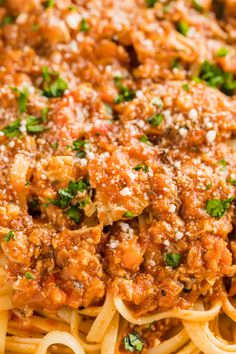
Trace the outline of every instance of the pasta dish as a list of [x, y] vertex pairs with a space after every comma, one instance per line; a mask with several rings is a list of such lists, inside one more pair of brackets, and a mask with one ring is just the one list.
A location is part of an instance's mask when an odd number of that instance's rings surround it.
[[234, 141], [236, 133], [236, 0], [0, 0], [0, 354], [175, 354], [236, 354], [236, 145]]

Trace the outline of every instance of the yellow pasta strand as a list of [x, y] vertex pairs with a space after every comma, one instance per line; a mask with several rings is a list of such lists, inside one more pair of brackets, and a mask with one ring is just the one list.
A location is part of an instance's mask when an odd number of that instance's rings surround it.
[[53, 331], [49, 333], [42, 339], [40, 344], [35, 354], [46, 354], [49, 347], [54, 344], [61, 344], [66, 346], [70, 348], [76, 354], [85, 354], [85, 353], [80, 343], [70, 334], [66, 332], [54, 331]]
[[152, 315], [138, 318], [134, 317], [132, 313], [120, 298], [114, 298], [114, 303], [118, 312], [130, 323], [139, 325], [148, 324], [154, 321], [158, 321], [162, 319], [169, 318], [177, 318], [194, 322], [205, 322], [213, 319], [219, 312], [221, 307], [221, 304], [218, 300], [211, 309], [207, 311], [203, 311], [185, 310], [175, 309], [157, 314]]
[[108, 294], [107, 294], [105, 302], [101, 311], [94, 322], [87, 336], [87, 340], [93, 342], [99, 343], [101, 342], [110, 323], [114, 315], [115, 315], [116, 309], [114, 305], [112, 297]]
[[0, 354], [4, 354], [5, 352], [5, 348], [6, 336], [8, 321], [8, 311], [1, 311], [0, 314]]
[[113, 354], [115, 353], [115, 349], [117, 337], [119, 322], [119, 315], [120, 314], [116, 313], [113, 318], [102, 341], [101, 346], [101, 354]]

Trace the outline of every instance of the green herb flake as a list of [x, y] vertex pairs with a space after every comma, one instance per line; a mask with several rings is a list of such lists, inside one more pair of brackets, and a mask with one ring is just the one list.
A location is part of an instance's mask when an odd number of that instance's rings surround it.
[[130, 89], [123, 85], [122, 80], [121, 82], [122, 78], [120, 75], [116, 75], [114, 78], [115, 85], [116, 85], [119, 90], [119, 93], [117, 97], [115, 98], [114, 103], [117, 104], [121, 103], [125, 101], [128, 102], [132, 100], [136, 97], [136, 94], [134, 90]]
[[28, 99], [29, 97], [29, 92], [27, 88], [22, 89], [24, 90], [19, 90], [19, 89], [15, 87], [11, 89], [18, 94], [18, 104], [20, 113], [24, 113], [26, 111]]
[[44, 2], [44, 6], [47, 10], [47, 8], [52, 8], [55, 4], [55, 0], [48, 0]]
[[50, 205], [51, 204], [55, 205], [63, 209], [67, 208], [70, 204], [72, 200], [77, 194], [78, 192], [82, 192], [81, 193], [85, 190], [88, 190], [89, 186], [89, 183], [87, 179], [82, 179], [78, 181], [70, 181], [67, 187], [63, 189], [59, 189], [58, 193], [60, 198], [59, 199], [50, 201]]
[[141, 352], [143, 348], [144, 344], [137, 333], [135, 332], [133, 332], [124, 337], [124, 346], [125, 350], [129, 351], [130, 352], [134, 352], [135, 350], [140, 353], [142, 353]]
[[128, 211], [124, 213], [123, 216], [124, 217], [129, 218], [133, 218], [134, 217], [134, 213], [132, 211]]
[[18, 105], [19, 103], [19, 109], [20, 113], [24, 113], [26, 111], [28, 99], [29, 93], [27, 89], [24, 90], [19, 93]]
[[72, 11], [74, 11], [78, 9], [77, 6], [73, 5], [69, 5], [71, 6], [68, 6], [67, 10]]
[[114, 101], [115, 104], [121, 104], [119, 103], [123, 102], [123, 98], [122, 95], [118, 94]]
[[2, 131], [7, 137], [11, 138], [19, 136], [21, 134], [20, 131], [20, 126], [21, 122], [20, 119], [17, 119], [2, 129]]
[[181, 21], [177, 23], [177, 28], [178, 32], [185, 36], [187, 36], [189, 30], [189, 26], [185, 21]]
[[194, 82], [198, 84], [202, 82], [202, 80], [198, 77], [194, 76], [192, 79]]
[[207, 61], [204, 61], [201, 66], [200, 75], [200, 79], [204, 80], [207, 84], [207, 85], [212, 87], [217, 88], [223, 92], [227, 95], [231, 96], [233, 95], [236, 88], [236, 80], [232, 72], [225, 72], [221, 67], [216, 64], [213, 64]]
[[10, 230], [3, 238], [4, 241], [8, 243], [9, 241], [15, 237], [15, 234], [13, 230]]
[[86, 156], [86, 152], [84, 151], [86, 143], [87, 145], [88, 143], [88, 141], [78, 139], [73, 142], [73, 150], [77, 152], [76, 155], [76, 157], [80, 158], [84, 158]]
[[206, 212], [211, 216], [217, 218], [221, 218], [225, 213], [230, 206], [234, 199], [234, 197], [230, 197], [229, 199], [223, 200], [217, 199], [207, 200], [206, 205]]
[[86, 156], [86, 152], [84, 151], [78, 151], [76, 154], [76, 158], [85, 158]]
[[41, 118], [39, 118], [32, 116], [28, 116], [28, 118], [26, 120], [26, 129], [29, 134], [38, 134], [40, 133], [48, 130], [48, 128], [41, 124]]
[[76, 204], [77, 208], [81, 209], [80, 210], [84, 209], [85, 206], [90, 203], [91, 199], [90, 201], [90, 198], [87, 198], [83, 200]]
[[196, 10], [200, 13], [203, 13], [204, 12], [204, 8], [203, 7], [199, 2], [198, 0], [192, 0], [192, 4], [195, 10]]
[[182, 67], [181, 63], [179, 58], [174, 58], [176, 59], [173, 59], [171, 66], [172, 69], [181, 69]]
[[27, 271], [26, 273], [25, 271], [25, 278], [29, 280], [34, 280], [35, 278], [35, 276], [31, 273]]
[[15, 21], [15, 17], [10, 15], [6, 15], [8, 16], [5, 16], [0, 24], [0, 28], [1, 27], [11, 24]]
[[[37, 134], [42, 132], [48, 130], [48, 128], [42, 125], [41, 122], [41, 118], [39, 118], [32, 116], [28, 116], [26, 119], [26, 131], [30, 134]], [[13, 122], [9, 124], [9, 125], [2, 129], [2, 131], [8, 138], [17, 137], [21, 135], [20, 129], [21, 125], [21, 121], [22, 120], [18, 119]]]
[[190, 90], [190, 88], [188, 84], [183, 84], [182, 87], [186, 92], [189, 92]]
[[177, 253], [167, 253], [165, 256], [165, 262], [167, 266], [170, 266], [174, 268], [178, 267], [180, 265], [182, 257], [181, 254]]
[[163, 114], [161, 113], [157, 114], [152, 116], [153, 117], [148, 118], [148, 122], [151, 126], [155, 127], [160, 125], [162, 123], [163, 119]]
[[226, 55], [230, 52], [229, 51], [227, 48], [223, 47], [221, 48], [216, 52], [216, 56], [219, 57], [223, 57], [228, 56]]
[[47, 121], [48, 109], [49, 111], [48, 107], [44, 107], [41, 112], [41, 118], [43, 122], [46, 122]]
[[113, 78], [115, 83], [118, 84], [123, 78], [122, 74], [118, 72], [114, 75], [114, 77]]
[[80, 23], [80, 31], [83, 32], [87, 32], [89, 29], [90, 28], [88, 24], [86, 19], [84, 18], [83, 18]]
[[78, 224], [80, 222], [81, 218], [81, 213], [79, 209], [75, 206], [72, 206], [66, 213], [66, 215], [76, 223]]
[[231, 185], [236, 186], [236, 179], [229, 178], [228, 180], [227, 178], [227, 182], [233, 184]]
[[219, 164], [222, 166], [221, 171], [225, 171], [227, 166], [227, 161], [225, 159], [221, 159], [223, 160], [218, 161], [218, 165]]
[[65, 80], [60, 77], [59, 73], [50, 71], [49, 68], [44, 66], [42, 69], [42, 73], [44, 81], [43, 84], [43, 95], [49, 98], [51, 98], [62, 97], [66, 89], [68, 89], [68, 85]]
[[54, 149], [52, 150], [57, 150], [59, 145], [58, 141], [56, 141], [56, 142], [51, 144], [51, 147]]
[[124, 349], [130, 352], [134, 352], [134, 350], [133, 346], [131, 346], [129, 339], [129, 337], [127, 336], [125, 337], [124, 338]]
[[144, 135], [140, 137], [140, 141], [149, 145], [153, 145], [152, 144], [149, 140], [147, 136], [148, 135]]
[[146, 6], [149, 8], [153, 8], [155, 5], [157, 1], [158, 0], [145, 0]]
[[148, 171], [148, 166], [144, 164], [139, 164], [135, 166], [134, 169], [136, 171], [142, 170], [147, 173]]
[[212, 184], [212, 182], [210, 182], [206, 185], [205, 190], [209, 190], [211, 188]]

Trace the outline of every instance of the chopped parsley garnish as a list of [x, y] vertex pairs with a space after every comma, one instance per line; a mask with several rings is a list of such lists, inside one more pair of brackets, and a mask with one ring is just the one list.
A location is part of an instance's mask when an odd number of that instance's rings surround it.
[[15, 87], [13, 87], [12, 90], [18, 94], [18, 104], [20, 113], [24, 113], [26, 111], [27, 105], [29, 94], [29, 92], [27, 88], [25, 88], [22, 90], [19, 89]]
[[43, 122], [46, 122], [47, 121], [48, 107], [46, 107], [42, 109], [41, 114], [41, 118]]
[[205, 10], [204, 9], [201, 4], [200, 4], [198, 0], [192, 0], [192, 4], [195, 10], [196, 10], [201, 13]]
[[218, 161], [218, 165], [219, 164], [222, 166], [221, 171], [225, 171], [227, 166], [227, 161], [225, 159], [221, 159], [223, 160]]
[[55, 0], [48, 0], [44, 2], [44, 7], [47, 8], [52, 8], [54, 6], [55, 2]]
[[205, 60], [201, 66], [200, 77], [201, 79], [206, 81], [206, 82], [209, 86], [217, 88], [226, 94], [230, 96], [234, 94], [234, 90], [236, 89], [236, 80], [232, 72], [226, 72], [222, 69], [216, 64], [213, 64]]
[[198, 77], [195, 76], [191, 79], [196, 83], [200, 83], [203, 81]]
[[144, 135], [140, 137], [140, 141], [149, 145], [152, 145], [147, 136], [145, 135]]
[[134, 217], [134, 213], [132, 211], [128, 211], [124, 213], [123, 216], [124, 217], [129, 218], [133, 218]]
[[189, 92], [190, 90], [189, 85], [187, 84], [183, 84], [182, 87], [186, 92]]
[[87, 32], [89, 30], [89, 26], [85, 18], [83, 18], [80, 23], [80, 31], [83, 32]]
[[89, 203], [90, 199], [88, 198], [79, 202], [75, 205], [71, 207], [67, 210], [66, 215], [70, 218], [76, 223], [79, 223], [81, 219], [81, 210]]
[[70, 181], [67, 187], [63, 189], [59, 189], [58, 193], [59, 195], [59, 199], [48, 201], [50, 202], [43, 205], [46, 207], [51, 204], [65, 210], [65, 214], [76, 223], [79, 223], [81, 219], [81, 210], [89, 203], [90, 199], [91, 198], [87, 198], [81, 201], [74, 200], [75, 197], [77, 197], [77, 194], [89, 189], [89, 181], [85, 178], [78, 181]]
[[227, 182], [231, 183], [233, 186], [236, 186], [236, 179], [229, 178], [228, 180], [227, 178]]
[[115, 98], [114, 103], [117, 104], [118, 104], [125, 101], [128, 102], [132, 100], [136, 95], [135, 91], [130, 89], [123, 85], [122, 81], [121, 83], [122, 78], [120, 76], [116, 76], [114, 79], [116, 85], [119, 90], [119, 93], [117, 97]]
[[51, 144], [51, 146], [54, 150], [58, 150], [57, 149], [59, 145], [58, 141], [56, 141], [56, 142]]
[[0, 24], [0, 27], [2, 27], [6, 25], [11, 24], [14, 22], [15, 18], [14, 16], [8, 15], [4, 17]]
[[67, 6], [69, 7], [67, 8], [69, 11], [73, 11], [77, 10], [77, 6], [73, 5], [69, 5], [71, 6]]
[[133, 332], [124, 337], [124, 346], [125, 350], [129, 351], [130, 352], [134, 352], [135, 350], [140, 353], [142, 353], [141, 352], [143, 348], [144, 344], [137, 333], [135, 332]]
[[74, 221], [76, 222], [74, 223], [79, 223], [81, 219], [81, 213], [78, 207], [76, 206], [72, 206], [66, 213], [66, 215]]
[[[43, 119], [32, 116], [27, 116], [26, 121], [26, 129], [27, 133], [32, 134], [37, 134], [47, 130], [49, 129], [45, 126], [41, 124], [42, 120]], [[6, 136], [10, 138], [20, 136], [21, 134], [20, 127], [21, 129], [21, 124], [22, 124], [20, 119], [17, 119], [2, 129], [2, 131]]]
[[45, 126], [41, 124], [42, 119], [32, 116], [28, 116], [28, 118], [26, 120], [26, 129], [29, 134], [37, 134], [45, 131], [49, 129]]
[[158, 0], [145, 0], [146, 4], [147, 7], [150, 8], [154, 7], [157, 1]]
[[152, 116], [153, 117], [148, 118], [148, 122], [151, 126], [155, 127], [161, 124], [163, 120], [163, 114], [161, 113], [157, 114]]
[[19, 109], [20, 113], [22, 113], [26, 111], [27, 104], [28, 98], [28, 96], [29, 94], [27, 89], [24, 90], [19, 92], [19, 101], [18, 99]]
[[163, 102], [157, 95], [151, 102], [152, 104], [158, 106], [158, 107], [162, 107], [163, 106]]
[[20, 133], [20, 126], [21, 122], [20, 119], [18, 119], [14, 121], [2, 129], [2, 131], [6, 136], [10, 138], [17, 137]]
[[187, 36], [189, 30], [189, 26], [185, 21], [182, 21], [178, 22], [176, 27], [179, 33], [180, 33], [185, 36]]
[[14, 238], [15, 234], [13, 230], [10, 230], [3, 238], [3, 239], [5, 242], [9, 242], [10, 240]]
[[70, 203], [71, 201], [77, 193], [78, 191], [78, 185], [76, 181], [74, 182], [70, 181], [68, 187], [63, 189], [61, 189], [58, 191], [60, 198], [56, 200], [53, 200], [52, 203], [53, 204], [63, 209], [67, 207]]
[[88, 141], [82, 140], [81, 140], [78, 139], [73, 142], [73, 150], [76, 151], [76, 157], [82, 158], [86, 156], [86, 152], [84, 150], [86, 144], [88, 144]]
[[178, 267], [180, 265], [182, 257], [181, 254], [177, 253], [167, 253], [165, 256], [165, 261], [167, 266], [170, 266], [174, 268]]
[[231, 197], [225, 200], [216, 199], [208, 200], [206, 203], [206, 212], [211, 216], [217, 218], [221, 218], [225, 213], [230, 206], [234, 199], [234, 197]]
[[229, 52], [229, 50], [227, 48], [223, 47], [221, 48], [216, 52], [216, 56], [219, 57], [225, 57]]
[[206, 185], [205, 190], [209, 190], [211, 188], [212, 184], [212, 182], [210, 182]]
[[27, 271], [26, 273], [25, 271], [25, 278], [29, 280], [34, 280], [35, 278], [35, 276], [31, 273]]
[[60, 76], [58, 72], [54, 72], [50, 71], [48, 67], [44, 66], [42, 69], [43, 79], [44, 80], [43, 85], [43, 95], [49, 98], [62, 97], [66, 89], [68, 89], [68, 85], [65, 80], [63, 80]]
[[179, 58], [175, 58], [172, 62], [171, 67], [173, 69], [177, 68], [175, 69], [181, 69], [182, 67], [181, 63]]
[[144, 164], [139, 164], [135, 166], [134, 169], [135, 170], [137, 171], [142, 170], [145, 172], [148, 172], [148, 166]]
[[70, 181], [67, 187], [63, 189], [59, 189], [58, 193], [60, 198], [55, 200], [52, 200], [50, 203], [59, 207], [62, 209], [63, 209], [67, 208], [70, 204], [72, 200], [77, 194], [78, 192], [82, 192], [81, 193], [85, 190], [88, 190], [89, 186], [89, 183], [87, 179], [82, 179], [78, 181]]

